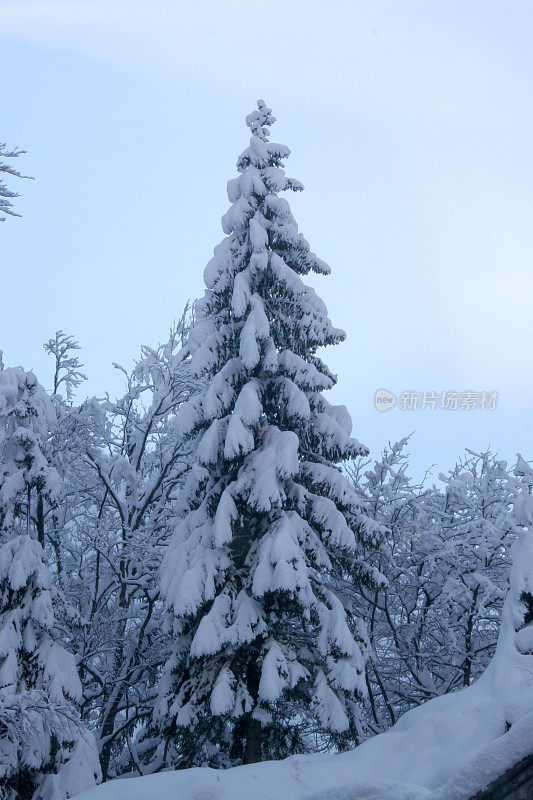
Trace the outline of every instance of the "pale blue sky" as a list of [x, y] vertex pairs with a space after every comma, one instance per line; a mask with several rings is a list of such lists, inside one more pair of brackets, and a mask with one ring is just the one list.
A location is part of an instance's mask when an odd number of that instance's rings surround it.
[[[410, 446], [416, 471], [434, 463], [447, 470], [463, 448], [491, 445], [511, 461], [518, 448], [531, 459], [533, 240], [532, 212], [533, 4], [516, 0], [329, 1], [306, 0], [161, 2], [0, 0], [0, 76], [3, 115], [0, 139], [29, 150], [20, 166], [37, 180], [20, 184], [22, 220], [10, 219], [0, 227], [0, 342], [6, 364], [33, 368], [43, 383], [50, 383], [50, 366], [40, 344], [60, 327], [79, 338], [89, 380], [83, 391], [98, 395], [121, 388], [112, 361], [130, 364], [141, 344], [160, 341], [185, 301], [202, 293], [202, 269], [222, 234], [219, 220], [227, 205], [225, 182], [235, 174], [235, 159], [248, 142], [243, 118], [263, 96], [278, 118], [271, 137], [293, 149], [286, 171], [304, 182], [307, 191], [290, 199], [297, 220], [315, 252], [332, 266], [332, 277], [313, 280], [336, 325], [346, 328], [348, 341], [325, 356], [341, 378], [333, 396], [352, 412], [355, 434], [376, 453], [386, 441], [416, 430]], [[374, 391], [382, 386], [392, 391], [495, 390], [501, 394], [497, 411], [374, 411]]]

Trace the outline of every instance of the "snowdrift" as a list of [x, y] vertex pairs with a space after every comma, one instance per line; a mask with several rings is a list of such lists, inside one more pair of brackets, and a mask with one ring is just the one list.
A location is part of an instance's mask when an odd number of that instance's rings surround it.
[[351, 752], [339, 755], [296, 756], [280, 762], [269, 762], [221, 771], [209, 769], [193, 769], [109, 782], [78, 796], [78, 800], [237, 800], [468, 800], [513, 765], [533, 751], [533, 608], [528, 608], [528, 600], [533, 604], [533, 533], [524, 534], [515, 544], [510, 591], [505, 604], [497, 649], [493, 660], [481, 678], [473, 685], [459, 692], [437, 698], [407, 713], [387, 732], [369, 740]]

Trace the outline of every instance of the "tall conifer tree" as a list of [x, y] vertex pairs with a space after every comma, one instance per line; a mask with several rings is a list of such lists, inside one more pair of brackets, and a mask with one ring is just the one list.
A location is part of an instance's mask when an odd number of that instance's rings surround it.
[[228, 765], [284, 756], [310, 746], [311, 732], [344, 747], [360, 735], [359, 702], [365, 694], [365, 662], [368, 645], [364, 626], [339, 592], [345, 574], [369, 585], [381, 578], [363, 562], [362, 544], [379, 544], [380, 526], [363, 515], [357, 498], [339, 467], [343, 460], [368, 453], [365, 447], [351, 437], [351, 420], [345, 407], [331, 405], [323, 395], [337, 380], [317, 354], [318, 348], [340, 343], [346, 335], [330, 323], [324, 303], [300, 277], [312, 271], [326, 276], [330, 268], [311, 251], [279, 191], [304, 189], [298, 181], [286, 177], [282, 167], [290, 149], [269, 141], [269, 128], [275, 119], [262, 100], [246, 120], [253, 136], [237, 163], [239, 176], [227, 183], [231, 207], [221, 220], [225, 237], [205, 270], [206, 293], [197, 306], [198, 321], [189, 338], [192, 372], [205, 382], [206, 390], [184, 405], [178, 416], [179, 432], [193, 441], [196, 459], [181, 497], [181, 519], [162, 562], [161, 589], [174, 626], [175, 646], [161, 685], [155, 719], [165, 738], [160, 760], [178, 767], [199, 764]]

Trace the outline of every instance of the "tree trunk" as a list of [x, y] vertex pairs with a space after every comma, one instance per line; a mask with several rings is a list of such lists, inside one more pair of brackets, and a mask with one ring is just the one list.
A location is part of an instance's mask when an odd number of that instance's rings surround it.
[[41, 492], [38, 492], [37, 499], [36, 519], [37, 535], [37, 539], [40, 545], [44, 548], [45, 544], [45, 534], [44, 511], [44, 501]]
[[104, 741], [100, 751], [100, 762], [103, 782], [108, 779], [113, 744], [113, 740], [109, 738], [114, 732], [116, 717], [118, 713], [123, 694], [123, 685], [120, 679], [120, 673], [123, 659], [122, 636], [119, 636], [118, 643], [114, 654], [115, 674], [117, 679], [118, 685], [111, 684], [111, 691], [108, 696], [104, 695], [104, 711], [98, 739], [100, 742]]
[[261, 747], [261, 723], [250, 715], [248, 718], [246, 728], [246, 746], [244, 762], [246, 764], [256, 763], [261, 762], [262, 758]]

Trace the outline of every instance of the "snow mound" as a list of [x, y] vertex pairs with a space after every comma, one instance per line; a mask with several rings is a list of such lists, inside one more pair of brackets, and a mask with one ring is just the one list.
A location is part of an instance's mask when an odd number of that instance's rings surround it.
[[223, 771], [199, 768], [111, 782], [77, 796], [79, 800], [145, 800], [178, 798], [182, 800], [467, 800], [533, 751], [533, 532], [523, 534], [514, 545], [511, 586], [504, 608], [498, 644], [494, 658], [482, 677], [473, 685], [459, 692], [436, 698], [405, 714], [392, 729], [365, 742], [353, 751], [338, 755], [294, 756], [283, 761], [249, 765]]

